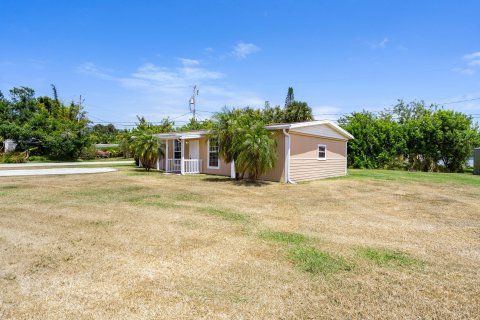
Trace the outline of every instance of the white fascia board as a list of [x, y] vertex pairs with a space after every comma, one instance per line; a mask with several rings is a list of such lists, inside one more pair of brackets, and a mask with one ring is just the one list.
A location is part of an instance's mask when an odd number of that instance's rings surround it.
[[318, 125], [322, 125], [322, 124], [330, 126], [330, 127], [344, 136], [349, 139], [354, 139], [353, 135], [352, 135], [342, 128], [334, 123], [328, 120], [322, 120], [318, 121], [313, 121], [296, 123], [288, 124], [280, 124], [268, 125], [265, 127], [269, 130], [288, 129], [292, 129], [305, 127]]

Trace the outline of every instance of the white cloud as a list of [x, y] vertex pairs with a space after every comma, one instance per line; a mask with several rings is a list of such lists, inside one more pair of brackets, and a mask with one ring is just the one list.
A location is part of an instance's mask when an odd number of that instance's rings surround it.
[[230, 53], [239, 59], [243, 59], [247, 57], [247, 56], [257, 52], [260, 51], [260, 47], [256, 46], [255, 44], [249, 43], [239, 42], [235, 47], [234, 45], [233, 51]]
[[198, 65], [201, 63], [197, 60], [193, 59], [182, 58], [179, 58], [180, 62], [185, 66], [189, 66]]
[[480, 51], [476, 52], [469, 54], [464, 55], [464, 60], [469, 60], [480, 59]]
[[466, 66], [459, 68], [454, 68], [453, 71], [458, 72], [464, 74], [471, 75], [475, 74], [478, 68], [480, 68], [480, 51], [477, 51], [463, 56], [463, 59], [466, 64]]
[[112, 77], [109, 73], [113, 72], [113, 70], [111, 69], [104, 69], [97, 67], [94, 63], [90, 62], [87, 62], [83, 64], [77, 67], [76, 66], [76, 71], [80, 73], [92, 75], [103, 79], [111, 79]]
[[[177, 117], [188, 112], [188, 101], [192, 92], [193, 85], [198, 85], [200, 93], [197, 101], [199, 110], [214, 111], [220, 111], [223, 106], [246, 106], [259, 107], [263, 105], [264, 99], [259, 98], [256, 94], [242, 89], [227, 85], [225, 81], [226, 75], [221, 72], [204, 68], [198, 60], [181, 58], [179, 67], [173, 68], [168, 68], [149, 63], [140, 66], [128, 76], [120, 77], [114, 76], [105, 69], [101, 69], [92, 63], [87, 63], [77, 68], [79, 72], [118, 83], [122, 87], [128, 89], [128, 94], [134, 97], [135, 104], [132, 108], [132, 113], [124, 116], [131, 118], [136, 114], [146, 115], [149, 121], [157, 121], [164, 117]], [[204, 118], [209, 117], [210, 113], [199, 114]], [[179, 120], [187, 120], [189, 115], [176, 119]]]

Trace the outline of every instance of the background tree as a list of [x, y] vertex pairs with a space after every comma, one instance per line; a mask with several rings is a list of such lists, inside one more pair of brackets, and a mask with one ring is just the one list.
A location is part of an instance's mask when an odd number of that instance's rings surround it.
[[32, 151], [34, 155], [45, 155], [53, 159], [65, 159], [72, 160], [77, 158], [83, 149], [90, 144], [87, 127], [89, 122], [81, 106], [72, 102], [68, 105], [61, 103], [58, 98], [42, 97], [36, 98], [34, 90], [26, 87], [10, 89], [10, 101], [2, 96], [0, 100], [0, 136], [4, 139], [12, 139], [18, 142], [17, 149], [22, 150]]
[[176, 128], [175, 131], [180, 132], [198, 130], [206, 130], [211, 129], [213, 125], [213, 121], [209, 119], [203, 120], [199, 120], [192, 118], [191, 118], [188, 123], [182, 126]]
[[355, 139], [350, 141], [348, 145], [348, 164], [353, 167], [364, 168], [402, 168], [426, 171], [438, 171], [459, 172], [463, 170], [467, 157], [471, 155], [472, 149], [480, 144], [480, 134], [477, 126], [473, 123], [472, 118], [464, 114], [450, 110], [446, 110], [436, 105], [426, 106], [423, 101], [406, 103], [400, 100], [391, 111], [387, 109], [377, 115], [366, 111], [353, 113], [339, 119], [339, 124], [345, 129], [354, 135]]
[[285, 122], [285, 114], [284, 109], [277, 105], [278, 106], [272, 107], [268, 106], [263, 109], [263, 117], [265, 122], [269, 124], [276, 123], [281, 123]]
[[294, 97], [294, 92], [293, 87], [288, 87], [287, 94], [286, 96], [284, 108], [288, 108], [286, 107], [295, 100]]
[[284, 117], [283, 122], [287, 123], [302, 122], [315, 120], [314, 119], [311, 109], [306, 102], [296, 101], [292, 101], [285, 107], [284, 112]]
[[289, 86], [287, 93], [285, 101], [285, 105], [283, 109], [279, 106], [276, 106], [272, 108], [270, 106], [266, 106], [263, 110], [263, 118], [266, 123], [289, 123], [310, 121], [314, 120], [313, 114], [311, 109], [306, 102], [297, 101], [294, 99], [294, 95], [293, 88]]
[[101, 143], [104, 144], [118, 143], [120, 139], [119, 135], [120, 131], [112, 124], [102, 125], [104, 124], [96, 124], [90, 128], [90, 138], [92, 143], [99, 144]]

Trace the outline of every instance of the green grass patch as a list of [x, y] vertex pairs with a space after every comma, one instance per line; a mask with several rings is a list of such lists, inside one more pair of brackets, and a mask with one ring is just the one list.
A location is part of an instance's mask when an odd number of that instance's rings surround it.
[[383, 266], [423, 266], [423, 262], [417, 259], [413, 258], [406, 254], [401, 252], [385, 249], [363, 248], [359, 250], [361, 256], [367, 259], [372, 261], [378, 265]]
[[5, 186], [0, 186], [0, 190], [10, 190], [20, 188], [16, 185], [3, 185]]
[[201, 208], [200, 211], [216, 217], [219, 217], [225, 220], [236, 222], [244, 222], [248, 221], [248, 217], [247, 216], [237, 212], [235, 212], [229, 209], [220, 209], [209, 207], [207, 208]]
[[186, 193], [180, 193], [175, 196], [175, 200], [180, 201], [197, 201], [201, 200], [201, 195], [194, 193], [188, 192], [184, 192]]
[[126, 202], [132, 203], [132, 204], [148, 206], [160, 208], [174, 208], [181, 207], [172, 202], [166, 201], [159, 195], [144, 195], [142, 196], [134, 196], [126, 199]]
[[335, 257], [326, 252], [320, 251], [312, 247], [304, 247], [300, 246], [291, 249], [289, 257], [294, 262], [304, 271], [314, 274], [318, 274], [320, 273], [325, 275], [341, 271], [348, 271], [353, 269], [353, 264], [349, 263], [344, 259], [340, 257]]
[[141, 203], [142, 205], [154, 207], [165, 209], [172, 208], [177, 208], [181, 206], [172, 203], [160, 201], [154, 201], [152, 202], [145, 202]]
[[260, 233], [259, 232], [259, 237], [264, 240], [272, 241], [276, 242], [285, 243], [296, 245], [302, 244], [306, 241], [306, 237], [304, 235], [296, 233], [284, 232], [265, 231]]
[[16, 185], [3, 185], [5, 186], [0, 186], [0, 196], [4, 196], [11, 195], [12, 191], [13, 190], [18, 188], [18, 186]]
[[393, 181], [409, 183], [426, 183], [449, 184], [463, 185], [480, 187], [480, 176], [476, 176], [469, 173], [448, 173], [426, 172], [413, 172], [398, 170], [380, 170], [358, 169], [349, 169], [348, 172], [349, 176], [338, 178], [335, 179], [355, 179], [362, 180], [366, 179], [382, 181]]

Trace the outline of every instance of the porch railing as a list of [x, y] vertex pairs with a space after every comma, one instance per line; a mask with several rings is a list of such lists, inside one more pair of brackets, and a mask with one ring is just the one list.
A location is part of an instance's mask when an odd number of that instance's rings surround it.
[[[184, 173], [187, 174], [201, 173], [202, 163], [202, 159], [184, 159]], [[181, 169], [182, 163], [181, 159], [168, 159], [168, 172], [181, 172]]]
[[194, 173], [200, 173], [202, 165], [202, 160], [200, 159], [185, 159], [184, 162], [184, 172], [185, 174]]
[[180, 172], [181, 170], [181, 159], [168, 159], [168, 171], [171, 172]]

